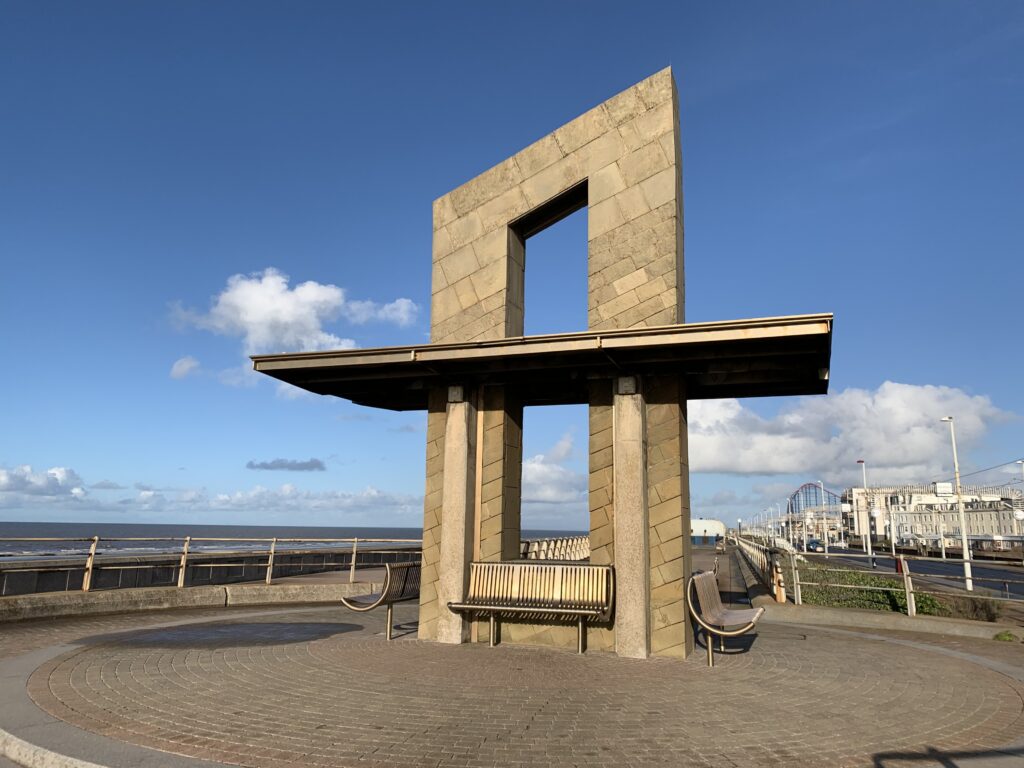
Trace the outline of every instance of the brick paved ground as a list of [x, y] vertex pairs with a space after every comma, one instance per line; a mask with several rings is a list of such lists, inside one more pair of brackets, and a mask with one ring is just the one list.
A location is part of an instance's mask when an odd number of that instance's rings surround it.
[[[546, 765], [885, 766], [959, 765], [945, 755], [984, 753], [1024, 735], [1024, 687], [1019, 680], [968, 660], [966, 653], [1024, 669], [1024, 645], [890, 633], [908, 645], [866, 638], [863, 634], [778, 625], [765, 626], [708, 669], [700, 652], [686, 662], [657, 659], [638, 661], [527, 647], [444, 646], [418, 642], [413, 631], [388, 645], [383, 639], [383, 614], [353, 614], [337, 607], [296, 611], [194, 611], [18, 624], [0, 629], [0, 657], [78, 638], [82, 646], [39, 667], [29, 680], [29, 693], [41, 708], [70, 723], [119, 740], [190, 756], [249, 766], [439, 766]], [[147, 630], [154, 622], [185, 618], [211, 621]], [[397, 621], [413, 622], [417, 607], [407, 604], [396, 608]], [[722, 591], [729, 591], [728, 570], [722, 573]]]

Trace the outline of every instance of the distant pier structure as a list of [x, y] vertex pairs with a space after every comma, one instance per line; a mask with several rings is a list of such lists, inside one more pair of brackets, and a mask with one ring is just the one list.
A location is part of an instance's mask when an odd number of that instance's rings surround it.
[[[415, 346], [255, 356], [254, 369], [311, 392], [345, 398], [370, 407], [428, 411], [420, 638], [449, 643], [487, 640], [488, 622], [474, 622], [446, 607], [465, 596], [470, 562], [519, 559], [523, 407], [532, 405], [582, 403], [589, 405], [589, 491], [591, 563], [615, 565], [616, 592], [613, 620], [590, 632], [589, 646], [629, 657], [687, 656], [694, 644], [684, 605], [684, 589], [691, 571], [687, 422], [687, 400], [827, 392], [833, 316], [824, 314], [685, 324], [682, 192], [678, 94], [672, 72], [667, 68], [602, 103], [434, 202], [431, 344]], [[585, 206], [588, 210], [588, 269], [588, 331], [524, 337], [524, 279], [530, 237]], [[548, 622], [510, 619], [503, 623], [502, 641], [575, 647], [576, 629]]]

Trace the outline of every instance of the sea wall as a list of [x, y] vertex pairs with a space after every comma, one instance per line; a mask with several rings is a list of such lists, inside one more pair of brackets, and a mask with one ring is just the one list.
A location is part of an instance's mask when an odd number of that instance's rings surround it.
[[[85, 557], [49, 557], [29, 560], [0, 560], [0, 599], [12, 596], [57, 592], [81, 593], [86, 569]], [[89, 594], [113, 590], [167, 587], [177, 587], [181, 554], [168, 553], [142, 556], [96, 555]], [[209, 553], [189, 553], [184, 584], [191, 588], [259, 581], [265, 579], [267, 571], [267, 552]], [[273, 578], [345, 569], [351, 566], [351, 552], [317, 549], [278, 551], [274, 557]], [[420, 559], [419, 547], [390, 547], [386, 550], [358, 549], [356, 567], [372, 567], [388, 562], [404, 562]]]
[[47, 593], [4, 597], [0, 598], [0, 623], [30, 619], [95, 615], [179, 608], [220, 608], [232, 606], [319, 603], [339, 603], [341, 597], [368, 594], [382, 589], [382, 584], [369, 582], [326, 584], [267, 584], [257, 583], [222, 586], [201, 586], [189, 588], [159, 587], [84, 592], [80, 591]]

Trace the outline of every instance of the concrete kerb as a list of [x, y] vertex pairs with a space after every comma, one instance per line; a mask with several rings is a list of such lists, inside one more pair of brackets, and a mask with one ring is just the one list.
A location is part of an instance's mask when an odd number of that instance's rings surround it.
[[[745, 582], [751, 605], [766, 608], [762, 620], [769, 623], [893, 630], [989, 639], [1003, 631], [1008, 631], [1019, 637], [1024, 636], [1024, 629], [1014, 625], [932, 616], [919, 615], [912, 617], [899, 613], [852, 608], [838, 608], [803, 604], [798, 606], [791, 603], [777, 603], [760, 582], [746, 561], [736, 550], [734, 556]], [[792, 590], [792, 586], [787, 585], [787, 590]]]
[[222, 586], [170, 587], [157, 587], [89, 592], [43, 593], [0, 598], [0, 623], [29, 619], [68, 617], [180, 608], [225, 607], [249, 605], [277, 605], [339, 602], [342, 597], [368, 594], [382, 588], [382, 583], [361, 582], [332, 584], [247, 584]]
[[15, 764], [27, 768], [106, 768], [99, 764], [76, 759], [47, 750], [18, 738], [4, 730], [0, 728], [0, 756], [4, 756]]

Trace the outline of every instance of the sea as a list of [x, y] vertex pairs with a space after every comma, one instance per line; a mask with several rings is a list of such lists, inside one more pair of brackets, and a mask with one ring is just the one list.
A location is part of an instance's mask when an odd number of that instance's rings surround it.
[[[195, 538], [252, 539], [301, 539], [346, 538], [421, 539], [421, 528], [202, 525], [186, 523], [152, 524], [145, 523], [71, 522], [0, 522], [0, 558], [14, 558], [67, 557], [87, 554], [94, 536], [101, 538], [96, 552], [107, 554], [142, 555], [181, 551], [183, 539], [187, 536]], [[266, 550], [268, 541], [191, 542], [189, 551], [240, 551]], [[522, 537], [528, 539], [584, 535], [580, 531], [523, 530]], [[294, 542], [283, 546], [307, 549], [337, 547], [338, 543]], [[44, 539], [63, 539], [58, 541], [26, 541], [26, 539]], [[157, 539], [149, 541], [129, 541], [125, 539]]]

